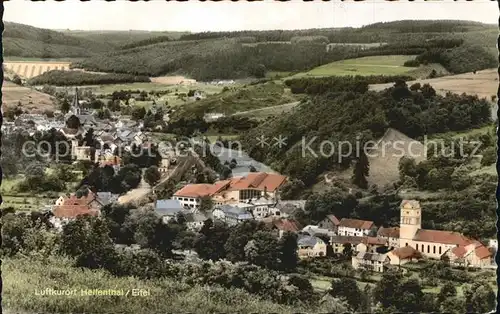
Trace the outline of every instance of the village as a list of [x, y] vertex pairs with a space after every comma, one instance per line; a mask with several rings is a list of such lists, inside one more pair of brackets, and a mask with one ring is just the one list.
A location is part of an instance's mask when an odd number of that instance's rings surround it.
[[[207, 220], [218, 220], [232, 226], [251, 220], [262, 222], [280, 239], [285, 231], [297, 234], [297, 254], [300, 259], [320, 258], [345, 255], [351, 256], [353, 268], [382, 273], [388, 269], [427, 259], [439, 260], [458, 267], [491, 269], [496, 267], [493, 257], [497, 249], [497, 240], [491, 239], [487, 245], [456, 232], [421, 229], [422, 215], [425, 211], [417, 200], [403, 200], [400, 206], [400, 227], [376, 226], [374, 222], [351, 218], [328, 215], [316, 225], [301, 226], [294, 216], [298, 211], [303, 211], [307, 200], [281, 200], [279, 191], [288, 181], [288, 177], [274, 173], [250, 172], [243, 176], [232, 177], [212, 183], [186, 184], [180, 188], [168, 199], [153, 197], [142, 202], [141, 206], [151, 209], [166, 224], [182, 217], [189, 231], [199, 232]], [[116, 152], [120, 147], [130, 152], [135, 147], [147, 147], [152, 144], [162, 147], [162, 143], [157, 143], [145, 132], [141, 121], [120, 119], [116, 122], [99, 119], [84, 107], [85, 101], [79, 100], [77, 89], [69, 112], [61, 119], [50, 119], [41, 114], [20, 114], [13, 123], [3, 123], [2, 130], [7, 134], [20, 129], [33, 135], [37, 131], [46, 131], [52, 129], [59, 131], [71, 142], [71, 155], [73, 162], [83, 161], [94, 162], [100, 167], [111, 167], [118, 172], [123, 162]], [[95, 192], [90, 189], [84, 193], [64, 194], [42, 209], [51, 214], [50, 222], [60, 231], [64, 225], [80, 216], [100, 216], [102, 207], [114, 203], [137, 203], [135, 197], [124, 197], [135, 191], [128, 191], [125, 195], [114, 194], [108, 191]], [[175, 151], [163, 149], [158, 171], [165, 183], [177, 165]], [[99, 150], [81, 143], [81, 139], [91, 129]], [[156, 193], [152, 185], [141, 197]], [[142, 178], [139, 189], [147, 185]], [[76, 128], [73, 120], [77, 120]]]

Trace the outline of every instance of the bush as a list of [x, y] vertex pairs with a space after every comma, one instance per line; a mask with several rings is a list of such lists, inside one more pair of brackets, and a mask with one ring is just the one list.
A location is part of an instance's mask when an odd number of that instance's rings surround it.
[[403, 65], [406, 67], [418, 67], [420, 66], [420, 62], [418, 60], [414, 59], [415, 60], [410, 60], [406, 61]]

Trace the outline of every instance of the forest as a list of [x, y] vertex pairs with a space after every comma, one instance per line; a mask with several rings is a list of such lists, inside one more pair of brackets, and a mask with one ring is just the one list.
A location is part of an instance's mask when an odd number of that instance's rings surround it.
[[136, 76], [129, 74], [99, 74], [80, 71], [67, 71], [53, 70], [32, 78], [27, 81], [28, 84], [33, 86], [40, 85], [68, 86], [91, 85], [114, 84], [141, 82], [150, 82], [150, 78], [146, 76]]

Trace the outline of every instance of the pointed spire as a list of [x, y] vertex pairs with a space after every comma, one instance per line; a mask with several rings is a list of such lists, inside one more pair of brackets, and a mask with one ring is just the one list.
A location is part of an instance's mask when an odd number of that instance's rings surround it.
[[79, 114], [80, 105], [79, 105], [78, 88], [75, 88], [75, 95], [73, 99], [72, 106], [75, 109], [73, 110], [77, 110], [78, 112], [74, 112], [77, 114]]

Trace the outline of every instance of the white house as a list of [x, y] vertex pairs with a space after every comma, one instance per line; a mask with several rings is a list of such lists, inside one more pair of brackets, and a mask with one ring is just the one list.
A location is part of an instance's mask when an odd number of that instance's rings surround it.
[[343, 218], [340, 222], [338, 226], [338, 234], [341, 236], [354, 236], [359, 237], [366, 236], [373, 232], [375, 227], [374, 223], [371, 221], [366, 221], [362, 220], [354, 219]]
[[255, 219], [259, 220], [266, 217], [271, 216], [275, 216], [280, 217], [280, 210], [275, 207], [276, 205], [276, 201], [270, 198], [261, 197], [257, 199], [253, 199], [248, 202], [251, 204], [253, 204], [252, 213]]

